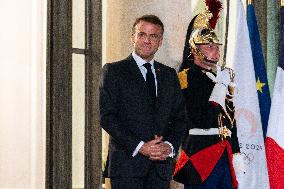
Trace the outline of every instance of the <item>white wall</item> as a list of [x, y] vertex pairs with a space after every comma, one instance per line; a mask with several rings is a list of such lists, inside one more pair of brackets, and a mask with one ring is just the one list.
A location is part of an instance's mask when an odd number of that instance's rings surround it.
[[41, 1], [35, 0], [23, 0], [19, 1], [13, 0], [1, 0], [0, 13], [0, 23], [1, 27], [0, 34], [0, 128], [0, 189], [39, 189], [44, 188], [45, 172], [45, 76], [45, 57], [46, 5], [46, 0]]
[[172, 67], [178, 67], [182, 58], [182, 53], [184, 45], [184, 40], [188, 25], [192, 17], [191, 4], [188, 0], [182, 0], [178, 1], [170, 0], [166, 1], [162, 0], [151, 1], [129, 0], [118, 1], [114, 0], [107, 0], [106, 15], [106, 61], [110, 62], [124, 58], [132, 52], [132, 43], [130, 42], [131, 32], [131, 28], [136, 18], [146, 14], [155, 14], [162, 20], [165, 26], [165, 30], [163, 44], [155, 57], [159, 61]]

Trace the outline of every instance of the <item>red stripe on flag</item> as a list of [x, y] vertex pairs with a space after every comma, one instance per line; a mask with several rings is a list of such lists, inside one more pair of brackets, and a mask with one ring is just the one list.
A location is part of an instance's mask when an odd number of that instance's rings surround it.
[[265, 140], [266, 152], [268, 168], [269, 179], [270, 185], [270, 189], [279, 189], [284, 187], [284, 149], [279, 146], [272, 138], [268, 137]]

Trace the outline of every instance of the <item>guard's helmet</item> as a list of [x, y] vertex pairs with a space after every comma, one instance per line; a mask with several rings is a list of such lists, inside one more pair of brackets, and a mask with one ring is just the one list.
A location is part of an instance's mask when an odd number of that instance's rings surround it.
[[210, 26], [209, 21], [212, 17], [213, 16], [211, 12], [209, 10], [205, 10], [205, 11], [197, 15], [194, 19], [192, 31], [190, 35], [189, 44], [191, 49], [194, 50], [201, 59], [204, 59], [204, 56], [202, 52], [198, 49], [196, 45], [206, 44], [210, 44], [213, 43], [221, 45], [217, 36], [214, 31]]

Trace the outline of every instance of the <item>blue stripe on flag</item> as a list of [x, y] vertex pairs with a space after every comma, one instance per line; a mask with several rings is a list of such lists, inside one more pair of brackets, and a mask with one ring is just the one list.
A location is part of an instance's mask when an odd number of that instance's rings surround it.
[[267, 128], [268, 122], [271, 103], [270, 95], [266, 71], [263, 54], [262, 49], [259, 32], [257, 22], [253, 5], [248, 5], [247, 10], [248, 8], [248, 27], [252, 53], [254, 65], [256, 81], [257, 88], [258, 92], [258, 96], [260, 109], [261, 117], [263, 132], [264, 138], [266, 135]]

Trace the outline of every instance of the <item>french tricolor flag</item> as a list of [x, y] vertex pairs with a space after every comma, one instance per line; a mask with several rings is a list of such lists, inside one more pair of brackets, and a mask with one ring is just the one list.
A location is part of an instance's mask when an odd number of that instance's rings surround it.
[[277, 189], [284, 188], [284, 9], [283, 4], [280, 9], [281, 17], [281, 25], [280, 50], [279, 61], [277, 70], [273, 96], [268, 125], [267, 133], [265, 141], [268, 170], [270, 185], [270, 189]]

